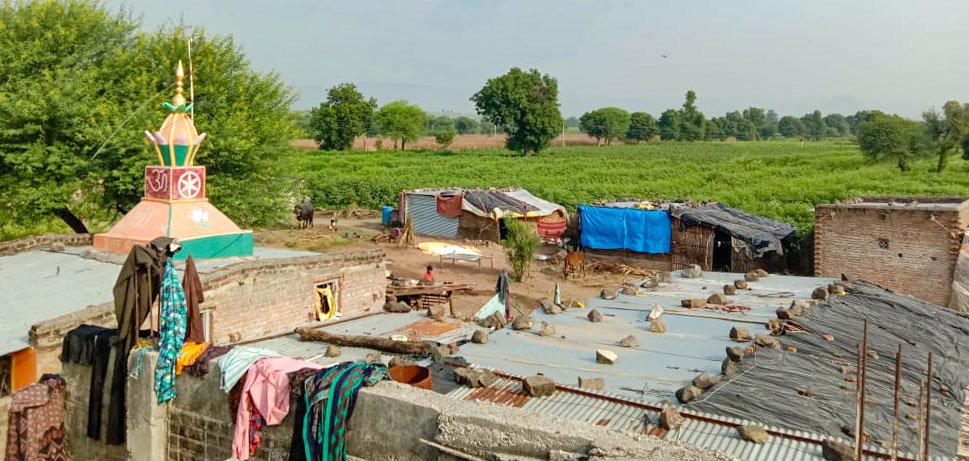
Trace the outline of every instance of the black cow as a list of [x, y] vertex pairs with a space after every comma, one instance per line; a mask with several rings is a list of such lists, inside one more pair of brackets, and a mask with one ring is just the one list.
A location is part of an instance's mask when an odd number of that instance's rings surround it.
[[306, 196], [301, 205], [295, 205], [293, 211], [298, 222], [297, 228], [304, 229], [307, 227], [313, 228], [313, 219], [315, 210], [310, 197]]

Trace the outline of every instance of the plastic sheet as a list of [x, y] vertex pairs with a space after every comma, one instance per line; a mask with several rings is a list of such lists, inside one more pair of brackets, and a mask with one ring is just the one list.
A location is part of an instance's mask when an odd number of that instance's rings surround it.
[[[808, 332], [790, 333], [778, 337], [783, 350], [760, 349], [737, 366], [739, 371], [686, 406], [695, 410], [723, 414], [771, 425], [845, 438], [842, 428], [854, 428], [856, 386], [850, 381], [856, 372], [857, 345], [862, 341], [864, 318], [869, 320], [869, 346], [878, 356], [868, 358], [867, 398], [870, 402], [865, 411], [865, 432], [870, 434], [872, 443], [892, 440], [894, 368], [898, 344], [903, 344], [902, 391], [899, 447], [904, 451], [918, 446], [917, 423], [906, 415], [917, 415], [917, 408], [908, 404], [917, 402], [920, 381], [927, 366], [927, 353], [933, 351], [931, 446], [933, 455], [956, 456], [965, 388], [969, 382], [969, 319], [949, 310], [886, 290], [864, 282], [856, 282], [846, 295], [833, 297], [794, 320]], [[832, 334], [834, 341], [824, 340], [823, 334]], [[787, 352], [787, 347], [795, 347], [798, 352]], [[810, 396], [800, 395], [807, 390]]]
[[621, 249], [650, 254], [665, 254], [670, 252], [671, 242], [671, 226], [669, 216], [666, 211], [651, 211], [628, 208], [615, 208], [580, 206], [581, 230], [581, 242], [583, 247], [591, 249]]
[[727, 233], [747, 243], [751, 258], [758, 258], [771, 251], [783, 255], [783, 240], [796, 234], [796, 230], [790, 224], [751, 214], [719, 204], [715, 204], [696, 207], [676, 208], [670, 210], [670, 216], [681, 220], [681, 226], [689, 226], [702, 225]]

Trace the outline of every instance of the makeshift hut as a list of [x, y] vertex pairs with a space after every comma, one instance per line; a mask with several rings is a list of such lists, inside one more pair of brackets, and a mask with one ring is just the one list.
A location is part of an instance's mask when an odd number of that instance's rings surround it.
[[660, 270], [677, 270], [697, 264], [704, 270], [743, 272], [761, 268], [773, 271], [786, 269], [785, 246], [795, 234], [795, 229], [789, 224], [748, 213], [716, 203], [622, 201], [579, 207], [579, 230], [582, 247], [593, 257], [617, 259], [623, 262]]
[[403, 221], [411, 220], [416, 235], [456, 239], [462, 239], [499, 242], [504, 234], [502, 219], [507, 218], [523, 219], [534, 224], [540, 236], [547, 241], [561, 238], [566, 229], [567, 212], [563, 206], [539, 198], [524, 189], [468, 189], [448, 188], [444, 189], [427, 189], [402, 191], [400, 198], [400, 215]]

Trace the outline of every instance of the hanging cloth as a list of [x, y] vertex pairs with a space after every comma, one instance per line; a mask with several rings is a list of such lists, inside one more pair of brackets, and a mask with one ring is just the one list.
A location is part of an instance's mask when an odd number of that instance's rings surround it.
[[506, 269], [502, 269], [499, 275], [496, 285], [496, 291], [501, 302], [504, 308], [506, 319], [510, 318], [510, 310], [511, 306], [510, 295], [510, 282], [507, 270]]
[[176, 375], [181, 375], [186, 368], [196, 364], [199, 359], [207, 352], [210, 347], [209, 343], [190, 342], [186, 341], [183, 345], [176, 362]]
[[251, 365], [260, 359], [266, 357], [279, 357], [280, 354], [272, 350], [250, 347], [235, 347], [223, 356], [219, 358], [219, 367], [222, 373], [220, 387], [224, 392], [229, 393], [247, 372]]
[[447, 218], [457, 218], [462, 214], [463, 198], [463, 194], [455, 194], [455, 195], [448, 197], [441, 195], [435, 195], [436, 203], [436, 209], [437, 213]]
[[371, 386], [384, 379], [388, 378], [386, 365], [378, 363], [370, 364], [362, 362], [344, 362], [320, 372], [304, 382], [304, 404], [306, 409], [302, 424], [303, 444], [306, 460], [343, 461], [347, 460], [346, 439], [347, 425], [352, 414], [359, 389], [364, 386]]
[[279, 425], [289, 412], [290, 404], [290, 373], [307, 368], [320, 369], [321, 365], [303, 360], [286, 357], [262, 358], [249, 368], [237, 411], [235, 428], [232, 445], [232, 456], [240, 460], [247, 460], [254, 454], [261, 441], [261, 437], [252, 435], [261, 434], [263, 425]]
[[113, 289], [118, 335], [114, 343], [115, 356], [111, 386], [106, 440], [108, 444], [119, 445], [126, 442], [126, 390], [129, 353], [140, 337], [140, 329], [151, 312], [151, 307], [161, 290], [161, 281], [166, 259], [180, 248], [180, 244], [168, 237], [159, 237], [154, 239], [147, 245], [133, 247], [123, 265]]
[[159, 354], [155, 369], [155, 381], [154, 385], [159, 405], [175, 398], [176, 392], [174, 385], [176, 370], [177, 358], [183, 347], [186, 332], [187, 312], [186, 300], [181, 286], [178, 282], [177, 273], [169, 257], [165, 262], [165, 269], [162, 281]]
[[193, 257], [189, 255], [186, 261], [182, 283], [182, 287], [186, 301], [187, 311], [186, 341], [201, 343], [206, 341], [204, 327], [202, 320], [200, 309], [200, 305], [204, 300], [204, 296], [202, 284], [199, 277]]
[[103, 397], [106, 377], [111, 349], [111, 342], [116, 334], [116, 330], [92, 325], [83, 324], [65, 334], [60, 358], [63, 363], [75, 363], [85, 365], [91, 365], [91, 376], [89, 384], [87, 426], [87, 436], [95, 440], [101, 438]]
[[64, 410], [64, 391], [67, 385], [59, 376], [45, 374], [40, 382], [26, 387], [13, 394], [10, 405], [5, 460], [10, 461], [68, 461], [68, 456], [65, 439]]

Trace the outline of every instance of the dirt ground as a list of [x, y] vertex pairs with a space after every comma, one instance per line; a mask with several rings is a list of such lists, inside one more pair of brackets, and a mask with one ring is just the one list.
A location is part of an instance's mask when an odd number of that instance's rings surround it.
[[[414, 247], [401, 247], [395, 244], [372, 243], [372, 237], [384, 231], [378, 217], [346, 218], [338, 220], [338, 228], [335, 233], [328, 230], [329, 219], [318, 216], [314, 219], [316, 225], [310, 229], [285, 228], [281, 229], [257, 230], [255, 234], [256, 246], [276, 247], [334, 253], [348, 252], [378, 248], [387, 254], [388, 269], [406, 277], [418, 279], [428, 265], [434, 266], [435, 281], [465, 284], [472, 286], [472, 291], [454, 295], [452, 302], [455, 317], [467, 318], [479, 309], [494, 295], [497, 278], [501, 269], [506, 267], [511, 273], [511, 268], [506, 262], [503, 248], [495, 243], [477, 247], [483, 255], [493, 257], [493, 267], [490, 261], [482, 261], [480, 269], [477, 263], [463, 262], [441, 264], [439, 256], [429, 255]], [[586, 277], [565, 279], [562, 274], [562, 265], [558, 263], [553, 264], [535, 260], [532, 265], [527, 278], [520, 283], [512, 282], [511, 289], [513, 304], [520, 311], [531, 312], [542, 298], [553, 299], [555, 284], [560, 283], [563, 301], [574, 299], [584, 303], [588, 298], [596, 295], [606, 286], [616, 287], [622, 283], [620, 275], [587, 273]], [[559, 248], [547, 246], [540, 249], [539, 254], [554, 255]], [[345, 232], [354, 232], [362, 237], [354, 239], [344, 238]], [[417, 237], [417, 243], [428, 241], [447, 241], [440, 239]]]

